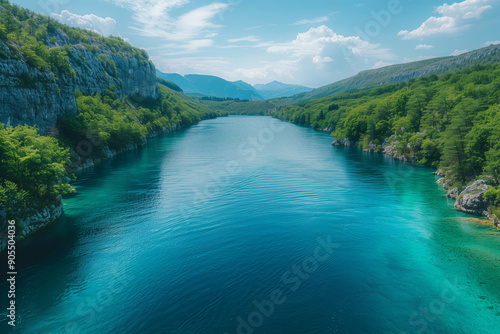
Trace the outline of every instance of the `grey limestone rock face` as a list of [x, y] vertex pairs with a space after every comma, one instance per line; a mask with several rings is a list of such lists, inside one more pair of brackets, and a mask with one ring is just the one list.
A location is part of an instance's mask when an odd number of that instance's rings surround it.
[[[115, 86], [117, 97], [121, 98], [127, 95], [137, 100], [150, 99], [157, 99], [160, 95], [156, 79], [155, 67], [150, 61], [140, 60], [130, 55], [123, 53], [118, 54], [104, 47], [95, 52], [88, 50], [82, 45], [73, 45], [67, 36], [61, 31], [56, 31], [53, 36], [57, 38], [54, 47], [70, 45], [69, 59], [71, 66], [76, 73], [75, 77], [63, 71], [52, 72], [42, 71], [27, 64], [21, 54], [16, 54], [16, 58], [0, 59], [0, 122], [8, 126], [13, 126], [27, 124], [32, 126], [37, 125], [42, 134], [48, 134], [56, 124], [59, 116], [77, 113], [75, 90], [80, 90], [83, 94], [104, 93], [111, 86]], [[12, 51], [0, 40], [0, 49], [12, 56]], [[116, 71], [108, 64], [114, 62]], [[110, 62], [103, 60], [104, 55]]]

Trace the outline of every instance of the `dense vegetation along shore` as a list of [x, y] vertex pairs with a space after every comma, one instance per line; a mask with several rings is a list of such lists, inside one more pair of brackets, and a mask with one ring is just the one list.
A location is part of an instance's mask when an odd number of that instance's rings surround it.
[[[183, 94], [176, 85], [156, 78], [156, 72], [145, 51], [131, 46], [119, 38], [106, 38], [86, 30], [65, 26], [50, 19], [0, 0], [0, 71], [2, 104], [0, 111], [0, 229], [5, 232], [7, 219], [15, 219], [17, 223], [17, 236], [22, 237], [57, 219], [63, 211], [62, 196], [73, 191], [69, 183], [75, 171], [95, 164], [119, 153], [143, 145], [149, 137], [187, 127], [203, 119], [216, 117], [216, 113]], [[6, 235], [2, 234], [0, 238], [0, 251], [5, 247]]]
[[500, 215], [500, 64], [474, 66], [464, 70], [439, 76], [433, 75], [406, 82], [312, 100], [280, 108], [274, 115], [280, 119], [302, 125], [330, 131], [335, 139], [332, 145], [356, 146], [368, 152], [382, 152], [400, 160], [420, 163], [439, 169], [437, 174], [443, 178], [438, 180], [448, 191], [446, 196], [456, 199], [455, 208], [464, 212], [489, 217], [498, 227]]

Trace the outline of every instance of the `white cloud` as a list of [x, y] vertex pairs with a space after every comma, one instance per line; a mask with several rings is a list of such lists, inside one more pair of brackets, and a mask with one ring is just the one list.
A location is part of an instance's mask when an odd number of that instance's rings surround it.
[[327, 16], [322, 16], [310, 20], [306, 19], [303, 19], [299, 20], [292, 24], [293, 25], [302, 25], [320, 23], [325, 22], [329, 20], [329, 17]]
[[256, 66], [248, 67], [243, 66], [226, 73], [226, 77], [244, 80], [253, 83], [276, 80], [293, 83], [298, 83], [315, 87], [318, 83], [325, 84], [351, 76], [362, 70], [370, 68], [377, 62], [382, 60], [389, 61], [397, 59], [388, 49], [383, 48], [378, 44], [373, 44], [365, 41], [357, 36], [344, 36], [336, 33], [326, 26], [323, 25], [298, 34], [295, 39], [284, 43], [262, 44], [267, 46], [266, 50], [274, 60], [263, 62]]
[[210, 44], [206, 38], [211, 38], [216, 36], [214, 30], [222, 27], [212, 22], [214, 18], [230, 5], [227, 3], [216, 2], [192, 10], [174, 18], [171, 14], [172, 10], [183, 6], [189, 2], [189, 0], [159, 0], [155, 1], [147, 0], [107, 0], [112, 2], [116, 5], [132, 11], [133, 15], [132, 17], [136, 24], [133, 28], [143, 36], [152, 37], [160, 37], [172, 41], [187, 42], [187, 45], [205, 47]]
[[456, 49], [453, 53], [449, 54], [452, 56], [457, 56], [467, 52], [469, 51], [467, 49], [461, 50]]
[[373, 44], [365, 41], [357, 36], [345, 36], [334, 33], [331, 29], [324, 25], [316, 28], [310, 28], [307, 32], [298, 34], [295, 40], [285, 43], [277, 44], [268, 48], [267, 51], [270, 53], [287, 53], [291, 54], [295, 57], [304, 57], [308, 56], [312, 57], [319, 56], [323, 56], [323, 53], [327, 53], [333, 49], [339, 49], [344, 52], [344, 57], [356, 56], [357, 57], [373, 57], [383, 59], [393, 59], [394, 55], [388, 49], [380, 48], [380, 44]]
[[166, 58], [160, 55], [151, 57], [157, 68], [161, 71], [167, 73], [178, 73], [183, 75], [196, 73], [197, 74], [224, 76], [223, 74], [227, 72], [230, 64], [230, 60], [222, 57], [190, 57]]
[[489, 41], [485, 42], [485, 46], [495, 45], [500, 44], [500, 40], [496, 40], [498, 41]]
[[294, 73], [299, 66], [299, 60], [290, 60], [286, 59], [272, 62], [262, 62], [260, 67], [246, 68], [238, 68], [227, 75], [231, 80], [243, 79], [252, 83], [271, 81], [277, 79], [283, 81], [292, 82], [296, 81]]
[[319, 68], [321, 68], [323, 67], [325, 63], [333, 62], [333, 60], [332, 58], [327, 56], [325, 57], [318, 56], [314, 56], [312, 60], [313, 63], [318, 65]]
[[421, 38], [441, 34], [451, 34], [465, 28], [459, 26], [454, 18], [450, 17], [430, 17], [418, 28], [412, 31], [403, 30], [398, 33], [399, 36], [403, 36], [403, 39], [410, 39]]
[[198, 8], [180, 16], [175, 22], [174, 36], [169, 37], [173, 39], [184, 39], [196, 37], [201, 32], [207, 29], [219, 28], [220, 26], [212, 23], [211, 20], [212, 19], [229, 5], [225, 3], [212, 3], [212, 4]]
[[434, 48], [434, 46], [433, 45], [421, 44], [420, 44], [415, 47], [415, 50], [429, 50]]
[[489, 5], [482, 5], [490, 0], [465, 0], [465, 1], [449, 5], [445, 3], [437, 8], [436, 11], [444, 16], [467, 19], [474, 18], [478, 19], [484, 11], [493, 8]]
[[186, 47], [185, 48], [189, 51], [193, 51], [198, 50], [198, 49], [212, 46], [214, 43], [215, 42], [211, 39], [198, 39], [196, 40], [191, 40], [186, 43]]
[[78, 27], [82, 28], [87, 29], [100, 34], [104, 36], [116, 35], [117, 36], [119, 35], [116, 29], [116, 21], [109, 17], [103, 18], [92, 14], [80, 15], [72, 13], [67, 10], [63, 10], [60, 14], [53, 13], [49, 16], [54, 19], [60, 22], [74, 27]]
[[240, 38], [230, 39], [229, 39], [226, 41], [230, 43], [245, 42], [259, 42], [260, 40], [260, 39], [252, 35], [253, 36], [248, 36]]
[[491, 0], [464, 0], [466, 1], [450, 4], [452, 5], [444, 4], [436, 8], [434, 11], [442, 15], [438, 17], [432, 16], [422, 23], [421, 26], [416, 29], [411, 31], [403, 30], [397, 34], [404, 39], [419, 39], [430, 36], [452, 34], [464, 29], [467, 29], [470, 25], [466, 24], [466, 21], [470, 19], [479, 19], [484, 11], [493, 8], [489, 5], [484, 5]]
[[182, 6], [188, 2], [188, 0], [160, 0], [156, 1], [142, 0], [108, 0], [116, 5], [131, 11], [133, 12], [133, 20], [143, 29], [147, 29], [156, 30], [162, 27], [170, 26], [172, 18], [168, 14], [170, 10]]

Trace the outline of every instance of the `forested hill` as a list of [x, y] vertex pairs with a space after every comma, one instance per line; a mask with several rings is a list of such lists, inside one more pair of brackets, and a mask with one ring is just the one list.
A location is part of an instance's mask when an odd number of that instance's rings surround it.
[[336, 145], [357, 146], [367, 151], [383, 152], [401, 160], [418, 162], [423, 164], [442, 169], [442, 175], [446, 177], [441, 181], [448, 190], [448, 196], [457, 199], [456, 208], [471, 213], [500, 217], [500, 113], [500, 64], [475, 65], [468, 69], [439, 76], [433, 75], [411, 80], [406, 82], [313, 100], [282, 108], [274, 115], [281, 119], [301, 125], [312, 126], [317, 129], [332, 130]]
[[147, 53], [141, 49], [135, 48], [118, 37], [106, 38], [89, 31], [64, 25], [47, 17], [13, 5], [4, 0], [0, 0], [0, 98], [2, 102], [0, 106], [0, 122], [8, 125], [29, 124], [38, 126], [42, 133], [48, 133], [56, 123], [58, 116], [66, 114], [77, 115], [77, 106], [75, 94], [76, 89], [86, 95], [94, 93], [104, 93], [113, 85], [117, 97], [122, 98], [127, 95], [142, 99], [158, 99], [160, 95], [156, 81], [155, 67], [149, 60]]
[[500, 45], [491, 45], [491, 46], [462, 54], [458, 56], [453, 56], [437, 58], [408, 63], [393, 65], [371, 70], [363, 71], [352, 77], [318, 88], [311, 91], [298, 94], [287, 98], [275, 99], [271, 101], [278, 105], [288, 105], [309, 100], [353, 91], [381, 86], [393, 83], [399, 83], [429, 75], [450, 73], [477, 65], [488, 64], [495, 64], [500, 62]]

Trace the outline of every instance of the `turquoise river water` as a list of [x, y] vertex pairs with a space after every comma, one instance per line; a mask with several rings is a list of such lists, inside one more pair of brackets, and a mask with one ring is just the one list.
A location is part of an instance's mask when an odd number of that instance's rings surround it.
[[[264, 117], [237, 116], [204, 121], [184, 131], [154, 139], [141, 149], [123, 154], [79, 175], [74, 184], [78, 193], [65, 200], [65, 216], [24, 243], [19, 251], [16, 302], [18, 319], [15, 329], [7, 325], [5, 306], [1, 308], [0, 333], [173, 333], [177, 334], [248, 333], [288, 334], [311, 333], [500, 333], [500, 231], [454, 210], [430, 169], [396, 161], [383, 155], [366, 153], [356, 149], [330, 146], [331, 137], [327, 134]], [[7, 285], [3, 282], [0, 291], [7, 292]], [[1, 302], [8, 305], [3, 292]]]

